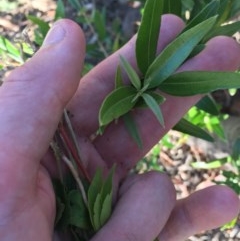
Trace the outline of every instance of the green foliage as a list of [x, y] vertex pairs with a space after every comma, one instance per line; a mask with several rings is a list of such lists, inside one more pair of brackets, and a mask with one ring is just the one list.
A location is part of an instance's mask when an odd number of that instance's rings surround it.
[[240, 77], [240, 73], [230, 72], [217, 72], [191, 71], [188, 72], [183, 72], [174, 74], [168, 78], [165, 82], [159, 85], [159, 89], [171, 95], [182, 96], [190, 96], [198, 94], [206, 94], [216, 90], [223, 89], [240, 88], [240, 83], [239, 81]]
[[20, 50], [11, 43], [8, 39], [1, 36], [0, 37], [0, 55], [2, 55], [3, 56], [4, 54], [8, 56], [10, 58], [21, 64], [24, 62], [24, 61], [21, 54]]
[[28, 15], [27, 18], [39, 28], [35, 29], [35, 42], [39, 45], [41, 46], [45, 37], [46, 37], [48, 30], [49, 32], [50, 27], [48, 23], [37, 17], [30, 15]]
[[[136, 41], [136, 57], [138, 66], [141, 71], [143, 75], [145, 75], [148, 69], [148, 68], [152, 63], [156, 56], [157, 45], [158, 41], [160, 27], [161, 21], [161, 17], [160, 17], [163, 11], [163, 7], [164, 5], [163, 1], [155, 0], [151, 0], [153, 1], [147, 1], [144, 8], [144, 13], [142, 18], [142, 22], [139, 28], [138, 33], [138, 37]], [[142, 47], [144, 46], [144, 52], [142, 48]]]
[[88, 208], [91, 222], [93, 227], [95, 231], [97, 231], [106, 223], [110, 216], [111, 215], [112, 205], [113, 185], [112, 187], [113, 179], [113, 175], [115, 168], [116, 167], [113, 167], [105, 181], [103, 179], [101, 170], [98, 170], [95, 175], [88, 190]]
[[159, 56], [155, 60], [149, 68], [146, 74], [145, 84], [149, 83], [149, 88], [153, 88], [158, 86], [172, 74], [176, 71], [176, 70], [187, 58], [194, 48], [209, 31], [213, 26], [216, 20], [216, 17], [211, 17], [213, 18], [208, 19], [183, 33], [167, 46]]
[[193, 124], [185, 119], [181, 119], [173, 128], [173, 129], [181, 132], [195, 137], [200, 138], [207, 141], [212, 142], [214, 141], [213, 137], [211, 136], [205, 131], [198, 126]]
[[65, 18], [65, 9], [63, 0], [57, 0], [57, 5], [55, 13], [54, 21], [55, 19], [55, 21], [59, 19]]
[[165, 0], [163, 1], [164, 5], [164, 8], [163, 13], [169, 13], [174, 14], [178, 16], [181, 16], [182, 10], [182, 1], [180, 0]]
[[56, 195], [57, 199], [57, 214], [55, 220], [55, 224], [56, 228], [62, 230], [67, 228], [71, 228], [74, 236], [78, 236], [79, 231], [84, 232], [87, 237], [89, 233], [91, 236], [96, 232], [106, 223], [110, 216], [112, 212], [113, 179], [114, 174], [115, 170], [115, 166], [113, 166], [105, 180], [102, 175], [102, 171], [98, 169], [93, 179], [86, 189], [87, 195], [87, 204], [84, 200], [82, 194], [79, 190], [75, 188], [75, 185], [69, 185], [67, 179], [62, 183], [58, 180], [53, 180]]
[[130, 135], [137, 144], [140, 150], [143, 146], [140, 134], [137, 127], [136, 123], [135, 123], [133, 118], [131, 114], [132, 113], [128, 113], [123, 116], [124, 123]]
[[137, 100], [133, 101], [133, 98], [136, 96], [137, 92], [134, 87], [128, 86], [125, 86], [118, 88], [109, 94], [104, 101], [99, 112], [99, 122], [100, 126], [104, 126], [107, 125], [114, 120], [127, 113], [132, 109], [137, 101]]
[[216, 115], [214, 116], [204, 111], [203, 111], [196, 107], [192, 107], [188, 112], [185, 118], [190, 122], [198, 127], [206, 129], [208, 132], [216, 134], [219, 138], [225, 140], [225, 135], [221, 122], [223, 119], [223, 117], [221, 116]]
[[216, 103], [212, 96], [209, 94], [205, 96], [196, 104], [196, 106], [197, 108], [206, 112], [214, 116], [220, 115], [219, 108]]
[[[225, 6], [229, 6], [227, 0], [197, 1], [188, 2], [189, 6], [185, 5], [191, 13], [191, 17], [182, 33], [164, 49], [160, 55], [156, 57], [156, 52], [157, 42], [159, 38], [159, 27], [161, 24], [161, 13], [168, 11], [170, 12], [175, 7], [178, 12], [185, 8], [174, 6], [172, 1], [157, 1], [147, 0], [145, 4], [144, 12], [136, 41], [136, 57], [138, 66], [142, 73], [142, 78], [140, 79], [137, 73], [123, 57], [120, 57], [120, 61], [124, 70], [129, 78], [131, 85], [123, 87], [123, 82], [118, 70], [117, 76], [115, 82], [121, 83], [116, 85], [116, 89], [108, 95], [102, 104], [99, 114], [99, 120], [100, 126], [104, 126], [126, 114], [134, 108], [141, 107], [147, 107], [152, 110], [161, 125], [164, 126], [164, 121], [159, 104], [164, 102], [164, 98], [158, 95], [154, 95], [156, 88], [171, 95], [182, 96], [189, 96], [199, 94], [206, 94], [219, 89], [239, 88], [239, 74], [226, 72], [192, 72], [175, 73], [178, 67], [188, 59], [196, 55], [204, 49], [208, 34], [213, 32], [217, 35], [222, 34], [229, 35], [233, 33], [237, 30], [238, 25], [229, 26], [220, 31], [219, 24], [226, 20], [230, 10]], [[213, 138], [198, 126], [195, 126], [186, 120], [182, 120], [174, 127], [184, 133], [199, 137], [212, 142]], [[201, 109], [215, 115], [219, 114], [218, 109], [213, 99], [207, 96], [196, 105]], [[139, 140], [140, 136], [136, 130], [130, 132], [130, 134], [140, 147]], [[128, 119], [128, 127], [135, 125]], [[159, 3], [159, 14], [154, 7]], [[218, 134], [223, 136], [221, 128], [218, 128]], [[107, 116], [107, 121], [103, 121], [103, 116]], [[126, 89], [128, 92], [121, 91]], [[217, 129], [216, 124], [213, 128]], [[117, 102], [115, 97], [117, 94]]]

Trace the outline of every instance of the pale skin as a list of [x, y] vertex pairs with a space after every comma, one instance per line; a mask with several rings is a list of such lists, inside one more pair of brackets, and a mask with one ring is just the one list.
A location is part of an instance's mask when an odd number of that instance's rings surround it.
[[[49, 145], [65, 107], [69, 109], [73, 116], [72, 121], [79, 141], [87, 170], [92, 177], [97, 165], [107, 170], [114, 162], [118, 164], [117, 173], [117, 180], [123, 183], [120, 188], [119, 197], [112, 217], [108, 222], [92, 240], [96, 241], [111, 240], [115, 241], [128, 240], [149, 241], [157, 237], [161, 240], [168, 241], [181, 241], [193, 234], [203, 230], [217, 227], [229, 221], [239, 213], [239, 201], [237, 196], [230, 188], [221, 186], [213, 186], [200, 191], [182, 200], [176, 201], [174, 186], [166, 175], [154, 172], [126, 178], [128, 171], [184, 114], [191, 106], [199, 100], [200, 96], [185, 98], [169, 97], [166, 103], [162, 107], [165, 118], [166, 128], [162, 128], [149, 111], [135, 111], [135, 118], [141, 131], [144, 146], [141, 151], [131, 139], [120, 121], [117, 125], [111, 125], [102, 136], [90, 141], [92, 135], [98, 127], [97, 117], [100, 104], [106, 94], [112, 90], [115, 72], [119, 59], [120, 54], [126, 57], [136, 69], [134, 54], [134, 39], [130, 40], [121, 50], [108, 58], [95, 68], [79, 82], [85, 51], [85, 42], [82, 31], [76, 24], [69, 20], [61, 20], [52, 29], [43, 47], [23, 66], [13, 71], [6, 79], [0, 90], [0, 144], [1, 148], [0, 157], [0, 240], [48, 241], [53, 240], [53, 228], [55, 213], [55, 198], [51, 182], [50, 175], [55, 175], [54, 161], [48, 149]], [[197, 56], [185, 63], [178, 71], [188, 70], [231, 71], [238, 69], [240, 64], [240, 48], [233, 39], [225, 37], [217, 37], [209, 42], [207, 48]], [[183, 22], [175, 16], [168, 15], [163, 18], [159, 51], [168, 43], [172, 41], [184, 26]]]

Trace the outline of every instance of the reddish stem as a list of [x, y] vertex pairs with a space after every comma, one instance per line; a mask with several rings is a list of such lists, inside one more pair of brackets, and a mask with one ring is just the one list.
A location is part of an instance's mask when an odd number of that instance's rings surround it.
[[73, 157], [74, 158], [79, 170], [81, 171], [83, 175], [87, 180], [90, 184], [91, 180], [87, 172], [82, 164], [78, 154], [76, 150], [73, 146], [72, 142], [69, 138], [62, 123], [59, 124], [59, 129], [60, 133], [62, 136]]

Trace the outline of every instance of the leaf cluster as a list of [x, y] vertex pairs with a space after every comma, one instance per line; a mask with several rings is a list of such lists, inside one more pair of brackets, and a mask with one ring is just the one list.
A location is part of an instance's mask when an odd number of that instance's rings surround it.
[[[57, 230], [71, 230], [73, 236], [75, 237], [76, 241], [84, 239], [88, 240], [92, 236], [107, 222], [112, 212], [112, 206], [113, 186], [112, 186], [115, 167], [113, 167], [105, 180], [102, 175], [102, 171], [98, 169], [93, 179], [89, 185], [86, 184], [85, 187], [87, 194], [87, 203], [85, 203], [82, 195], [80, 191], [76, 189], [74, 184], [69, 186], [69, 180], [62, 183], [56, 180], [53, 182], [55, 191], [57, 198], [57, 215], [55, 219], [55, 225]], [[73, 180], [70, 180], [71, 183]]]
[[[220, 35], [230, 36], [238, 30], [240, 26], [240, 22], [237, 22], [222, 26], [221, 24], [229, 18], [232, 7], [232, 1], [220, 0], [204, 1], [195, 1], [191, 13], [191, 17], [182, 32], [158, 55], [157, 52], [157, 45], [160, 35], [161, 18], [163, 13], [172, 12], [180, 14], [182, 10], [182, 4], [176, 4], [176, 1], [154, 0], [146, 0], [141, 23], [138, 31], [135, 50], [137, 65], [140, 72], [140, 78], [138, 73], [124, 57], [120, 56], [120, 67], [118, 68], [115, 80], [115, 89], [107, 96], [103, 102], [99, 112], [99, 123], [101, 130], [113, 121], [127, 114], [129, 116], [132, 110], [136, 108], [148, 107], [156, 117], [162, 127], [164, 127], [164, 119], [159, 105], [166, 101], [165, 93], [177, 96], [190, 96], [200, 94], [206, 94], [219, 89], [240, 88], [239, 73], [229, 72], [208, 72], [192, 71], [176, 73], [176, 70], [187, 60], [193, 57], [204, 49], [206, 41], [215, 36]], [[200, 137], [209, 141], [213, 140], [209, 135], [186, 120], [182, 120], [174, 128], [189, 134]], [[136, 127], [130, 133], [139, 146], [141, 146], [141, 139]], [[124, 70], [131, 84], [124, 84], [122, 73]], [[128, 121], [127, 126], [134, 126], [133, 119], [128, 117]], [[210, 103], [209, 97], [205, 97], [205, 104], [207, 98]], [[196, 9], [201, 10], [196, 13]]]

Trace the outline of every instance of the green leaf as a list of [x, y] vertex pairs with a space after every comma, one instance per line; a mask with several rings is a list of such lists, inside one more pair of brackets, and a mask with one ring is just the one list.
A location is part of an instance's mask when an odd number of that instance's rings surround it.
[[21, 54], [18, 48], [17, 48], [6, 38], [2, 36], [0, 36], [0, 50], [3, 50], [9, 57], [22, 64], [24, 62], [21, 56]]
[[104, 183], [101, 193], [101, 206], [100, 219], [100, 223], [101, 227], [105, 224], [110, 217], [112, 210], [112, 204], [113, 186], [113, 177], [115, 170], [115, 164], [111, 169]]
[[203, 139], [204, 140], [211, 142], [215, 141], [214, 140], [208, 133], [199, 127], [195, 125], [194, 125], [190, 122], [185, 119], [181, 119], [173, 128], [175, 130], [192, 136]]
[[148, 0], [145, 4], [144, 11], [140, 27], [138, 31], [136, 43], [136, 53], [137, 65], [144, 76], [148, 68], [156, 57], [157, 44], [158, 42], [160, 28], [161, 22], [161, 17], [163, 9], [163, 1], [161, 0]]
[[150, 95], [146, 93], [145, 92], [142, 96], [142, 97], [147, 105], [152, 111], [155, 115], [158, 120], [163, 127], [164, 127], [164, 121], [163, 116], [157, 101]]
[[231, 0], [221, 0], [220, 3], [220, 7], [218, 13], [219, 16], [218, 17], [216, 25], [219, 26], [223, 23], [229, 19], [231, 10], [233, 6], [232, 7], [233, 1]]
[[91, 222], [94, 227], [94, 208], [96, 200], [96, 199], [98, 195], [101, 191], [103, 183], [102, 176], [102, 174], [100, 170], [98, 169], [89, 187], [88, 192], [88, 208]]
[[80, 1], [78, 0], [68, 0], [68, 1], [72, 6], [74, 8], [78, 11], [80, 11], [81, 7]]
[[149, 84], [149, 88], [153, 88], [158, 86], [174, 72], [186, 59], [195, 47], [208, 32], [212, 27], [216, 21], [216, 17], [212, 17], [187, 31], [183, 33], [167, 46], [151, 65], [146, 73], [146, 77], [144, 85]]
[[95, 10], [94, 19], [94, 25], [97, 33], [100, 40], [103, 41], [106, 37], [107, 33], [106, 35], [106, 30], [105, 15], [106, 15], [104, 9], [103, 10], [101, 13], [99, 10]]
[[119, 65], [117, 68], [117, 69], [115, 77], [115, 89], [116, 89], [123, 86], [124, 84], [123, 83], [123, 79], [121, 69]]
[[65, 9], [64, 5], [63, 0], [57, 0], [57, 5], [55, 13], [55, 17], [54, 18], [55, 21], [59, 19], [65, 18]]
[[98, 231], [101, 227], [100, 219], [101, 205], [101, 196], [99, 192], [98, 194], [95, 201], [93, 208], [93, 226], [95, 231]]
[[240, 155], [240, 138], [237, 138], [234, 143], [232, 150], [232, 157], [234, 160], [238, 160]]
[[210, 96], [212, 95], [208, 95], [204, 97], [196, 104], [196, 107], [212, 115], [217, 115], [221, 114], [219, 112], [219, 108], [218, 108], [216, 103], [214, 99]]
[[206, 42], [212, 38], [216, 36], [223, 36], [221, 35], [227, 36], [231, 36], [233, 35], [240, 30], [240, 21], [236, 22], [225, 25], [215, 28], [210, 32], [208, 33], [204, 39], [204, 42]]
[[206, 46], [205, 44], [199, 44], [195, 47], [194, 48], [188, 57], [188, 59], [192, 58], [200, 53], [200, 52], [204, 50]]
[[129, 78], [133, 86], [138, 90], [142, 89], [141, 88], [141, 82], [139, 78], [139, 77], [136, 72], [129, 63], [123, 56], [120, 56], [121, 63]]
[[183, 32], [184, 32], [201, 23], [205, 20], [216, 15], [217, 15], [220, 4], [220, 1], [218, 0], [213, 0], [202, 9], [187, 25], [184, 29]]
[[38, 26], [40, 31], [44, 38], [46, 36], [48, 31], [49, 31], [50, 27], [48, 23], [43, 20], [40, 19], [40, 18], [30, 15], [28, 15], [27, 18], [28, 19], [32, 22]]
[[140, 134], [137, 127], [135, 122], [132, 116], [131, 117], [131, 113], [128, 113], [123, 116], [124, 123], [128, 131], [128, 132], [133, 139], [137, 144], [140, 150], [141, 148], [142, 150], [143, 144], [142, 146], [142, 141], [140, 135]]
[[130, 86], [124, 86], [115, 90], [108, 95], [103, 102], [99, 112], [99, 122], [100, 126], [103, 126], [109, 124], [109, 123], [130, 111], [134, 106], [137, 100], [135, 102], [131, 102], [137, 93], [136, 89]]
[[181, 0], [164, 0], [164, 8], [163, 13], [166, 14], [164, 13], [169, 13], [174, 14], [181, 17], [182, 9], [182, 4]]
[[86, 229], [92, 228], [91, 227], [91, 223], [89, 217], [89, 213], [87, 208], [83, 200], [82, 196], [79, 191], [80, 190], [73, 190], [69, 192], [68, 196], [70, 204], [70, 215], [69, 224], [79, 228]]
[[[148, 92], [144, 92], [146, 93], [153, 97], [158, 104], [159, 105], [165, 102], [166, 99], [160, 94], [154, 91], [146, 91]], [[148, 107], [144, 100], [142, 98], [137, 101], [139, 102], [137, 102], [135, 107], [138, 108], [146, 108]]]
[[96, 175], [95, 174], [96, 178], [94, 181], [101, 179], [100, 181], [101, 185], [97, 188], [99, 190], [95, 190], [94, 197], [94, 201], [91, 197], [91, 206], [89, 203], [89, 208], [91, 221], [95, 231], [98, 231], [106, 222], [109, 218], [111, 214], [112, 206], [113, 180], [114, 170], [115, 172], [115, 166], [113, 166], [108, 175], [105, 181], [103, 181], [102, 174], [98, 174], [102, 172], [98, 170], [97, 174]]
[[112, 209], [112, 192], [106, 196], [102, 204], [102, 207], [100, 215], [100, 226], [102, 227], [107, 221], [111, 215]]
[[222, 159], [209, 162], [195, 162], [191, 164], [192, 167], [198, 169], [205, 169], [207, 170], [220, 168], [225, 164], [228, 162], [228, 158], [222, 158]]
[[240, 88], [240, 74], [232, 72], [216, 72], [192, 71], [187, 72], [183, 72], [175, 74], [171, 76], [163, 83], [159, 87], [162, 91], [167, 93], [171, 95], [182, 96], [189, 96], [199, 94], [204, 94], [220, 89]]
[[206, 5], [206, 4], [205, 0], [193, 0], [194, 3], [193, 8], [191, 12], [191, 18], [189, 19], [192, 19], [196, 17], [199, 13]]

